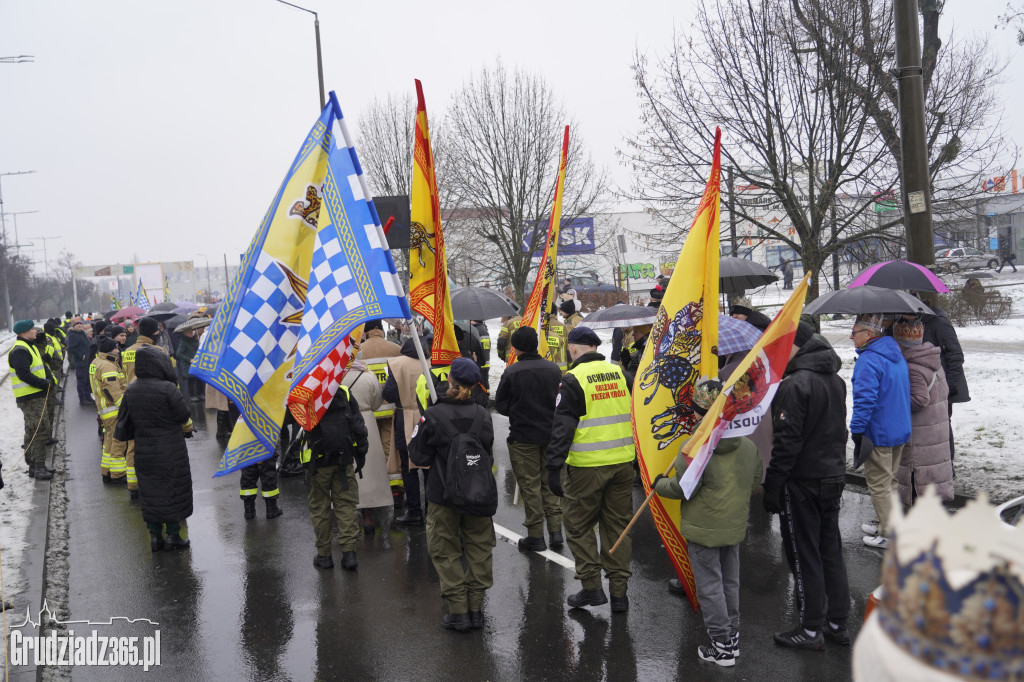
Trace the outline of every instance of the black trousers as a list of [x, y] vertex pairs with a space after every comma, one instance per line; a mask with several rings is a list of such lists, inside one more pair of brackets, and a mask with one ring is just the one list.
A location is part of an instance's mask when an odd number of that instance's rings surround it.
[[263, 496], [268, 497], [276, 495], [278, 490], [278, 473], [277, 464], [278, 456], [276, 450], [274, 455], [267, 459], [245, 467], [241, 469], [240, 484], [240, 497], [256, 496], [257, 492], [257, 482], [261, 484]]
[[785, 553], [795, 580], [795, 588], [801, 624], [805, 629], [820, 630], [826, 619], [844, 627], [850, 614], [850, 597], [848, 579], [842, 552], [842, 540], [839, 529], [842, 483], [835, 479], [825, 479], [837, 483], [823, 486], [821, 481], [788, 481], [784, 490], [783, 513], [780, 518]]

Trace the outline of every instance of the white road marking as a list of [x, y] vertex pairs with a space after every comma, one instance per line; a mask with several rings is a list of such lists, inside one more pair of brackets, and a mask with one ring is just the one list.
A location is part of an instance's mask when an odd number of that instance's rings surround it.
[[[568, 558], [549, 549], [541, 552], [533, 552], [568, 569], [575, 570], [575, 564], [573, 560]], [[494, 522], [494, 527], [496, 534], [500, 536], [511, 544], [516, 545], [522, 536]]]

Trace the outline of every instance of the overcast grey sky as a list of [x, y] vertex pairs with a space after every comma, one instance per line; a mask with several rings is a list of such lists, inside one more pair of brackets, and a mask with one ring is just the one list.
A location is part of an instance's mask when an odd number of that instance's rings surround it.
[[[85, 264], [171, 260], [221, 263], [225, 252], [232, 263], [246, 247], [319, 109], [312, 16], [270, 0], [0, 0], [0, 56], [32, 54], [36, 63], [0, 66], [0, 173], [36, 169], [35, 175], [1, 178], [5, 211], [40, 211], [17, 218], [20, 241], [59, 236], [46, 243], [51, 261], [59, 249], [69, 249]], [[414, 91], [413, 78], [423, 80], [430, 116], [439, 120], [449, 96], [470, 73], [501, 58], [505, 63], [542, 73], [580, 123], [578, 133], [619, 184], [629, 180], [613, 156], [623, 137], [638, 125], [638, 107], [630, 67], [636, 47], [656, 57], [670, 46], [674, 30], [687, 30], [693, 15], [691, 3], [667, 0], [519, 2], [369, 0], [365, 2], [297, 2], [319, 12], [326, 88], [335, 90], [351, 127], [358, 127], [358, 113], [376, 96]], [[1020, 144], [1013, 125], [1022, 103], [1024, 48], [1016, 48], [1010, 31], [992, 31], [1002, 0], [949, 1], [944, 29], [982, 34], [1011, 60], [1006, 87], [1008, 129]], [[27, 248], [42, 262], [42, 240]]]

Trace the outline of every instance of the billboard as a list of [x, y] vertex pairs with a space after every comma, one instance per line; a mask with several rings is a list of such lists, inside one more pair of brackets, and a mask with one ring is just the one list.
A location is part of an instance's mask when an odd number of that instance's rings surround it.
[[[561, 222], [559, 236], [558, 255], [579, 254], [593, 254], [596, 248], [595, 244], [594, 221], [593, 217], [580, 217], [573, 219], [566, 219]], [[539, 229], [540, 233], [535, 240], [539, 247], [533, 254], [534, 257], [541, 257], [544, 244], [546, 232], [549, 225], [549, 221], [534, 221], [534, 235]], [[526, 230], [522, 247], [523, 252], [528, 252], [533, 235]]]

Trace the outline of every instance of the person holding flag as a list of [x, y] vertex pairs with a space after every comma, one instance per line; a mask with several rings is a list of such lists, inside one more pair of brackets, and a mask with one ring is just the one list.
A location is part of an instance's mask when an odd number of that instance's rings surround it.
[[[754, 444], [746, 437], [722, 438], [715, 448], [697, 489], [687, 500], [677, 477], [656, 476], [653, 486], [656, 495], [680, 501], [680, 532], [686, 540], [702, 614], [712, 644], [698, 646], [697, 653], [700, 659], [725, 667], [733, 667], [739, 651], [739, 589], [740, 585], [739, 544], [745, 539], [751, 494], [760, 487], [762, 475], [761, 459]], [[693, 410], [703, 418], [722, 392], [722, 384], [716, 380], [706, 380], [698, 385], [693, 395]], [[682, 475], [690, 464], [688, 456], [681, 450], [675, 462], [676, 475]]]
[[[592, 329], [582, 325], [574, 328], [567, 339], [572, 365], [564, 376], [556, 400], [551, 442], [547, 450], [548, 487], [556, 495], [563, 498], [563, 519], [568, 543], [576, 564], [576, 576], [582, 583], [582, 590], [568, 597], [567, 604], [573, 608], [606, 604], [608, 600], [601, 583], [602, 568], [609, 579], [612, 613], [624, 613], [629, 607], [627, 592], [630, 569], [631, 546], [627, 536], [617, 554], [610, 554], [609, 549], [623, 534], [632, 515], [633, 461], [636, 457], [631, 424], [630, 390], [620, 367], [609, 362], [596, 350], [602, 341]], [[600, 528], [600, 550], [594, 532], [595, 524]]]
[[772, 456], [765, 478], [763, 503], [766, 511], [780, 514], [780, 525], [786, 557], [794, 577], [800, 624], [793, 630], [774, 634], [774, 641], [784, 647], [821, 650], [825, 638], [849, 647], [851, 639], [846, 625], [850, 610], [850, 596], [839, 524], [839, 516], [846, 472], [846, 386], [838, 374], [843, 362], [826, 342], [815, 337], [811, 326], [801, 321], [795, 335], [790, 360], [772, 406], [774, 429]]

